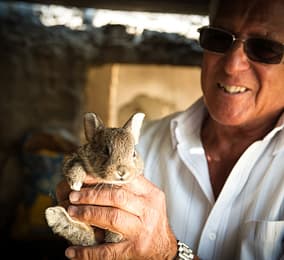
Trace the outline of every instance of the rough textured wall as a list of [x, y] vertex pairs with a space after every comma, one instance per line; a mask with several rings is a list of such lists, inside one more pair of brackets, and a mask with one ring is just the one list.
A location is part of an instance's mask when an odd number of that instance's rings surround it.
[[77, 130], [80, 123], [77, 119], [80, 115], [83, 99], [82, 91], [85, 85], [86, 73], [87, 68], [94, 65], [114, 62], [119, 63], [195, 65], [200, 65], [201, 52], [195, 40], [188, 39], [180, 35], [146, 31], [142, 35], [138, 36], [127, 33], [125, 27], [121, 25], [109, 25], [99, 28], [89, 27], [84, 31], [74, 31], [63, 26], [46, 27], [41, 24], [38, 17], [29, 9], [18, 10], [4, 5], [0, 5], [0, 47], [0, 67], [1, 71], [0, 84], [4, 94], [0, 96], [1, 125], [6, 125], [0, 129], [1, 146], [7, 147], [19, 137], [22, 133], [31, 128], [45, 126], [64, 127], [73, 132]]

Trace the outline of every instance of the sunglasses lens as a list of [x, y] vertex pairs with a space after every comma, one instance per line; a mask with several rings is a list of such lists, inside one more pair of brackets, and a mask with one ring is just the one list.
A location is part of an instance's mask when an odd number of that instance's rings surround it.
[[[241, 40], [244, 42], [244, 49], [247, 55], [250, 60], [262, 63], [271, 64], [278, 64], [282, 61], [284, 52], [284, 44], [272, 40], [261, 38], [249, 38], [245, 40]], [[202, 48], [208, 51], [224, 54], [230, 49], [236, 39], [234, 37], [230, 32], [226, 32], [221, 29], [209, 27], [204, 27], [199, 29], [200, 34], [199, 41]]]
[[209, 51], [220, 53], [224, 53], [229, 50], [233, 42], [233, 37], [231, 34], [218, 29], [212, 28], [202, 28], [198, 31], [200, 32], [200, 36], [199, 40], [201, 47]]
[[251, 60], [263, 63], [272, 64], [277, 64], [281, 62], [283, 55], [283, 45], [280, 43], [270, 40], [266, 39], [252, 38], [251, 38], [246, 40], [245, 46], [245, 50], [248, 56]]

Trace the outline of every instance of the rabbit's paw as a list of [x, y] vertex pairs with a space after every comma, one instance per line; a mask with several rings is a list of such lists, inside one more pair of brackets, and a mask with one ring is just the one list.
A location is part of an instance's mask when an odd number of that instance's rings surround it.
[[96, 244], [94, 229], [90, 226], [78, 221], [72, 219], [64, 208], [60, 206], [53, 206], [55, 207], [50, 207], [45, 210], [45, 215], [47, 222], [48, 226], [51, 227], [52, 231], [57, 234], [63, 237], [69, 241], [74, 245], [79, 245], [88, 246]]
[[112, 232], [112, 231], [107, 230], [105, 233], [105, 242], [114, 243], [120, 242], [123, 238], [123, 236], [121, 234]]
[[[75, 163], [69, 170], [65, 169], [65, 176], [67, 181], [69, 185], [72, 190], [80, 191], [81, 188], [83, 184], [84, 180], [86, 176], [86, 172], [83, 167], [80, 163]], [[65, 168], [67, 168], [66, 166]]]

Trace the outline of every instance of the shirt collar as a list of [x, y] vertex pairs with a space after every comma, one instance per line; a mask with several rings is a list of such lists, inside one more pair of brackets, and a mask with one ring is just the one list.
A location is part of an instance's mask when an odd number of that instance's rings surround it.
[[[203, 98], [200, 98], [191, 106], [186, 110], [182, 112], [177, 114], [176, 116], [171, 119], [170, 126], [172, 143], [174, 150], [178, 144], [185, 146], [192, 146], [199, 145], [200, 141], [200, 132], [203, 119], [207, 113], [206, 109], [203, 102]], [[191, 127], [187, 126], [191, 125]], [[199, 142], [197, 143], [194, 142]]]
[[280, 152], [284, 150], [284, 129], [283, 131], [284, 125], [284, 112], [283, 112], [278, 121], [275, 128], [267, 135], [268, 138], [270, 134], [271, 135], [270, 139], [271, 138], [276, 135], [277, 140], [274, 148], [273, 155], [275, 155]]
[[[178, 143], [186, 147], [191, 148], [201, 145], [200, 134], [202, 123], [204, 118], [208, 113], [203, 101], [202, 97], [186, 110], [175, 115], [171, 120], [170, 125], [171, 136], [173, 148], [175, 150]], [[277, 139], [276, 144], [274, 148], [273, 155], [274, 155], [283, 150], [284, 150], [284, 111], [278, 121], [276, 125], [263, 139], [263, 141], [271, 139], [275, 136]], [[188, 128], [188, 125], [192, 125], [193, 127]]]

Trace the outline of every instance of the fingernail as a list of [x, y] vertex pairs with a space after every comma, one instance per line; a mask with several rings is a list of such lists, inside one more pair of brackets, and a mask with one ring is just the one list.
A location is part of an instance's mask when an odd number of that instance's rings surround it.
[[72, 248], [67, 248], [65, 252], [65, 256], [68, 258], [74, 258], [76, 254], [75, 255], [75, 250]]
[[69, 196], [70, 201], [73, 202], [79, 201], [80, 197], [80, 193], [78, 192], [71, 192]]
[[77, 211], [77, 207], [71, 205], [71, 206], [68, 207], [68, 213], [70, 216], [74, 216], [75, 215]]

